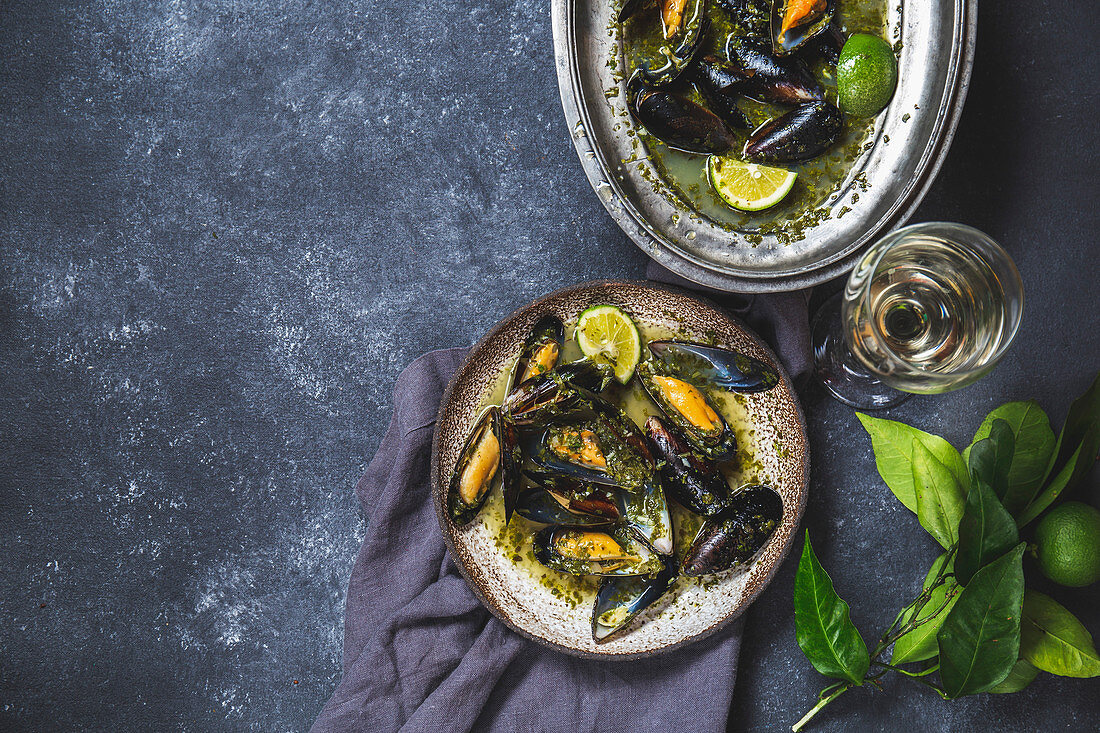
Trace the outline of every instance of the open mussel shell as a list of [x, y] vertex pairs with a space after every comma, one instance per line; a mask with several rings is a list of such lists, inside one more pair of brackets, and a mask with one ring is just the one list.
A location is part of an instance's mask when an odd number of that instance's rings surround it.
[[537, 486], [520, 491], [515, 511], [521, 516], [533, 522], [569, 526], [596, 526], [608, 524], [619, 519], [620, 513], [613, 497], [606, 492], [594, 487], [589, 493], [578, 496], [563, 494]]
[[673, 526], [666, 498], [659, 477], [655, 474], [639, 491], [618, 490], [613, 493], [624, 524], [650, 547], [661, 555], [670, 555], [673, 551]]
[[499, 484], [504, 483], [506, 517], [510, 515], [520, 483], [517, 458], [518, 444], [514, 426], [502, 417], [499, 408], [494, 406], [486, 409], [479, 416], [472, 431], [461, 451], [449, 484], [448, 497], [448, 509], [453, 520], [460, 525], [466, 525], [477, 515], [494, 487]]
[[566, 479], [617, 487], [632, 491], [638, 491], [654, 473], [655, 464], [644, 435], [633, 421], [617, 406], [586, 390], [576, 390], [577, 394], [569, 409], [549, 416], [548, 425], [540, 434], [529, 433], [524, 442], [525, 453], [542, 472]]
[[773, 488], [762, 485], [750, 485], [743, 488], [731, 497], [729, 507], [721, 514], [707, 520], [699, 530], [684, 558], [681, 568], [682, 575], [694, 577], [722, 572], [750, 561], [771, 537], [782, 520], [783, 510], [783, 500]]
[[545, 315], [536, 322], [527, 338], [511, 375], [509, 391], [531, 379], [549, 371], [557, 365], [563, 346], [565, 335], [565, 329], [561, 319], [554, 315]]
[[793, 163], [817, 158], [836, 142], [843, 129], [843, 115], [838, 108], [826, 101], [803, 105], [781, 116], [765, 122], [752, 133], [744, 145], [743, 156], [748, 160], [770, 163]]
[[623, 576], [644, 575], [659, 572], [662, 567], [661, 559], [641, 542], [632, 537], [625, 528], [618, 527], [602, 528], [559, 526], [549, 526], [537, 533], [533, 542], [535, 557], [543, 565], [552, 569], [576, 575]]
[[828, 29], [835, 14], [837, 0], [772, 0], [770, 27], [773, 52], [779, 56], [789, 55]]
[[660, 470], [666, 492], [681, 505], [695, 513], [704, 516], [713, 516], [720, 513], [729, 505], [729, 485], [715, 464], [695, 454], [691, 447], [674, 428], [659, 417], [653, 416], [646, 421], [645, 431], [654, 449], [654, 454], [663, 464]]
[[516, 386], [505, 399], [501, 408], [503, 413], [521, 427], [537, 423], [546, 423], [563, 413], [574, 409], [585, 397], [582, 390], [602, 391], [614, 377], [613, 369], [605, 364], [599, 364], [587, 358], [565, 364], [561, 364]]
[[727, 460], [736, 453], [737, 444], [734, 432], [702, 389], [684, 376], [666, 371], [660, 361], [650, 360], [640, 363], [636, 370], [636, 374], [647, 393], [688, 440], [696, 450], [714, 460]]
[[678, 568], [674, 558], [665, 558], [663, 567], [656, 575], [631, 577], [605, 577], [601, 582], [594, 604], [592, 619], [592, 633], [595, 643], [605, 642], [617, 632], [625, 628], [637, 615], [660, 599], [674, 584], [678, 576]]
[[607, 486], [618, 486], [617, 480], [609, 470], [605, 443], [589, 423], [573, 423], [560, 425], [552, 425], [537, 433], [526, 433], [523, 439], [524, 454], [542, 471], [570, 480]]
[[768, 46], [751, 40], [731, 36], [726, 49], [730, 64], [746, 79], [741, 89], [745, 95], [764, 102], [786, 105], [796, 105], [825, 100], [825, 92], [803, 61], [795, 57], [776, 57]]
[[691, 381], [696, 381], [710, 388], [748, 393], [766, 391], [776, 386], [780, 380], [778, 372], [772, 367], [764, 362], [736, 351], [703, 344], [672, 340], [660, 340], [649, 342], [648, 348], [654, 360], [660, 363], [662, 370], [666, 373], [680, 376]]

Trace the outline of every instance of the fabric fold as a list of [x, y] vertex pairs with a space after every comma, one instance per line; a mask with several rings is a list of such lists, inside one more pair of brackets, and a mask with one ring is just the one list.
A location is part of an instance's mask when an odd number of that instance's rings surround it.
[[[356, 489], [369, 525], [348, 584], [342, 679], [311, 729], [316, 733], [348, 733], [355, 731], [449, 732], [526, 730], [571, 733], [583, 731], [725, 731], [734, 684], [743, 619], [700, 643], [650, 658], [619, 662], [583, 660], [554, 651], [516, 634], [490, 614], [470, 590], [446, 550], [431, 500], [430, 461], [436, 414], [446, 385], [466, 354], [466, 348], [430, 352], [412, 362], [398, 378], [394, 392], [394, 415], [378, 450]], [[759, 317], [792, 375], [803, 371], [809, 362], [808, 343], [798, 346], [805, 320], [805, 300], [768, 297], [750, 299], [740, 315], [751, 324]]]

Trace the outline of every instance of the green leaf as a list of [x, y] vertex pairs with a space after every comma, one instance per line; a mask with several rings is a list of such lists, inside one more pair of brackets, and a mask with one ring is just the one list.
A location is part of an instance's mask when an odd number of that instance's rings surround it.
[[1028, 589], [1024, 597], [1021, 633], [1021, 656], [1037, 668], [1059, 676], [1083, 678], [1100, 676], [1100, 659], [1090, 634], [1074, 615], [1047, 595]]
[[797, 642], [813, 666], [823, 675], [851, 682], [857, 685], [861, 684], [869, 666], [869, 654], [865, 643], [850, 619], [848, 604], [836, 594], [831, 578], [818, 561], [812, 549], [807, 530], [803, 551], [796, 574], [794, 590], [794, 602]]
[[1091, 471], [1100, 448], [1100, 372], [1089, 389], [1080, 397], [1072, 403], [1047, 469], [1046, 476], [1050, 483], [1027, 507], [1021, 515], [1018, 523], [1023, 526], [1041, 514], [1064, 490], [1072, 488]]
[[964, 511], [965, 495], [957, 479], [947, 466], [937, 459], [930, 450], [918, 441], [914, 439], [912, 468], [913, 480], [916, 497], [917, 514], [920, 524], [946, 549], [958, 540], [958, 525]]
[[[1015, 444], [1007, 488], [1002, 490], [995, 484], [991, 484], [1001, 497], [1012, 496], [1011, 500], [1006, 502], [1006, 507], [1026, 504], [1043, 483], [1055, 445], [1055, 437], [1047, 416], [1038, 403], [1033, 400], [1007, 403], [995, 409], [986, 416], [975, 435], [971, 447], [964, 450], [963, 457], [969, 461], [969, 455], [973, 449], [973, 444], [989, 436], [995, 419], [1004, 419], [1012, 430]], [[1021, 504], [1016, 497], [1027, 497]], [[1019, 511], [1010, 509], [1014, 515]]]
[[1001, 694], [1018, 692], [1028, 686], [1038, 674], [1039, 670], [1024, 659], [1019, 659], [1013, 667], [1008, 676], [1000, 683], [989, 689], [987, 692]]
[[1090, 388], [1071, 405], [1057, 443], [1054, 460], [1051, 464], [1047, 475], [1055, 474], [1076, 450], [1078, 446], [1084, 446], [1082, 453], [1088, 460], [1079, 463], [1067, 486], [1071, 488], [1090, 471], [1100, 448], [1100, 372], [1098, 372]]
[[1021, 611], [1024, 588], [1022, 561], [1025, 543], [1021, 543], [1012, 550], [978, 571], [960, 594], [954, 607], [945, 620], [938, 634], [940, 674], [944, 690], [950, 699], [986, 691], [1005, 680], [1019, 656]]
[[[997, 496], [1004, 499], [1009, 487], [1009, 475], [1015, 449], [1015, 438], [1009, 425], [1005, 420], [999, 418], [993, 421], [989, 435], [968, 447], [968, 466], [972, 483], [975, 479], [983, 481], [994, 490]], [[1032, 497], [1028, 496], [1020, 508]]]
[[955, 573], [958, 582], [965, 586], [979, 569], [1002, 555], [1020, 542], [1015, 521], [998, 499], [992, 489], [983, 480], [975, 480], [968, 493], [964, 512], [959, 525], [959, 543], [957, 556], [955, 560]]
[[877, 468], [884, 481], [901, 503], [916, 514], [917, 509], [912, 466], [914, 440], [926, 448], [954, 474], [959, 484], [964, 487], [968, 486], [968, 477], [966, 465], [958, 451], [941, 437], [924, 432], [903, 423], [874, 417], [856, 412], [858, 418], [871, 437]]
[[1082, 453], [1086, 447], [1083, 443], [1077, 449], [1070, 458], [1063, 466], [1061, 470], [1042, 491], [1023, 511], [1017, 519], [1018, 526], [1022, 527], [1040, 515], [1059, 497], [1063, 490], [1067, 487], [1076, 471], [1077, 464], [1082, 461]]
[[[948, 592], [957, 585], [950, 578], [931, 591], [929, 600], [917, 615], [917, 620], [921, 621], [932, 618], [897, 639], [894, 646], [891, 663], [896, 664], [921, 661], [933, 658], [938, 655], [937, 634], [944, 620], [957, 600], [957, 595], [950, 600], [945, 608], [938, 614], [932, 617], [944, 602]], [[934, 561], [924, 581], [922, 588], [927, 589], [938, 575], [941, 568], [948, 559], [948, 553], [943, 553]], [[915, 614], [911, 610], [902, 620], [903, 625], [912, 621]], [[948, 566], [947, 573], [951, 572], [952, 568]]]

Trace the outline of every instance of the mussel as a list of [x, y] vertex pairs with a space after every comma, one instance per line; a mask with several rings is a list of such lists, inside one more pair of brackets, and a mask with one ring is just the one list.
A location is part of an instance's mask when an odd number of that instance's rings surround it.
[[708, 519], [699, 530], [681, 565], [682, 574], [693, 577], [722, 572], [749, 561], [764, 545], [774, 533], [782, 519], [783, 511], [783, 500], [773, 488], [762, 485], [750, 485], [742, 488], [731, 497], [728, 507], [719, 515]]
[[671, 555], [674, 549], [672, 522], [661, 480], [655, 474], [638, 491], [616, 490], [614, 494], [619, 513], [627, 527], [651, 548], [661, 555]]
[[[709, 17], [706, 11], [707, 0], [659, 0], [661, 15], [663, 43], [656, 47], [650, 58], [640, 61], [636, 72], [642, 75], [649, 86], [659, 86], [673, 84], [692, 63], [702, 46], [709, 27]], [[651, 2], [647, 0], [626, 0], [617, 17], [621, 24]]]
[[659, 86], [650, 86], [644, 79], [644, 73], [639, 69], [627, 84], [628, 106], [635, 118], [653, 136], [672, 148], [691, 153], [710, 154], [726, 152], [737, 143], [737, 137], [717, 115], [681, 94]]
[[661, 558], [631, 536], [624, 528], [615, 527], [603, 529], [562, 526], [549, 526], [537, 533], [534, 539], [535, 558], [546, 567], [575, 575], [602, 575], [621, 576], [644, 575], [661, 571], [662, 564]]
[[772, 0], [772, 6], [770, 26], [773, 50], [776, 55], [788, 55], [827, 30], [835, 14], [836, 0]]
[[704, 516], [712, 516], [720, 513], [728, 506], [729, 494], [729, 485], [715, 464], [696, 455], [689, 444], [678, 435], [677, 431], [659, 417], [653, 416], [646, 421], [645, 430], [654, 449], [654, 454], [662, 464], [660, 470], [668, 494], [687, 509]]
[[562, 422], [549, 425], [540, 433], [531, 433], [524, 437], [524, 452], [539, 469], [565, 478], [633, 491], [639, 490], [653, 474], [654, 464], [647, 450], [643, 455], [622, 439], [621, 435], [609, 421], [586, 412], [574, 415]]
[[[652, 549], [664, 556], [673, 552], [673, 534], [671, 517], [662, 487], [655, 475], [644, 482], [639, 489], [629, 490], [606, 484], [589, 483], [562, 472], [529, 469], [524, 472], [539, 488], [522, 492], [517, 510], [525, 518], [549, 524], [598, 524], [601, 517], [603, 521], [619, 521]], [[586, 519], [577, 519], [582, 514]]]
[[647, 393], [669, 418], [678, 426], [694, 447], [710, 458], [721, 460], [732, 457], [736, 450], [736, 439], [731, 428], [700, 387], [680, 377], [660, 372], [653, 360], [640, 363], [636, 372]]
[[759, 162], [778, 163], [789, 163], [812, 159], [821, 154], [836, 142], [843, 128], [843, 116], [839, 109], [826, 101], [801, 106], [781, 116], [764, 123], [751, 134], [744, 147], [743, 154], [746, 159]]
[[539, 319], [532, 328], [513, 370], [510, 389], [525, 383], [532, 378], [548, 372], [557, 365], [564, 341], [564, 325], [558, 316], [548, 315]]
[[527, 520], [541, 523], [574, 526], [596, 526], [610, 523], [619, 519], [620, 513], [615, 501], [607, 491], [593, 486], [588, 493], [576, 496], [561, 493], [539, 486], [521, 490], [517, 500], [516, 512]]
[[825, 92], [803, 61], [795, 57], [778, 58], [766, 45], [746, 39], [730, 36], [726, 50], [731, 64], [745, 79], [742, 89], [744, 94], [764, 102], [786, 105], [796, 105], [825, 99]]
[[[662, 22], [662, 35], [666, 40], [674, 37], [685, 25], [689, 25], [697, 14], [701, 15], [702, 4], [697, 1], [689, 0], [658, 0], [657, 4], [659, 8]], [[652, 0], [625, 0], [616, 17], [617, 22], [622, 23], [632, 17], [644, 7], [654, 4]], [[685, 15], [689, 16], [685, 23]], [[688, 7], [691, 2], [693, 7]]]
[[520, 426], [547, 422], [556, 416], [573, 409], [586, 398], [585, 390], [602, 391], [615, 376], [610, 366], [585, 359], [566, 364], [561, 364], [516, 386], [503, 402], [502, 411]]
[[660, 363], [663, 373], [679, 375], [686, 379], [699, 382], [718, 389], [747, 393], [766, 391], [779, 384], [779, 373], [767, 363], [739, 352], [709, 345], [675, 340], [658, 340], [649, 342], [648, 349], [653, 360]]
[[506, 521], [511, 515], [521, 482], [519, 471], [518, 438], [513, 424], [501, 415], [500, 409], [494, 406], [487, 409], [479, 416], [471, 433], [461, 451], [449, 484], [448, 507], [452, 519], [461, 526], [467, 524], [477, 515], [495, 485], [501, 484], [505, 500]]
[[666, 558], [662, 569], [654, 575], [630, 577], [605, 577], [601, 582], [594, 604], [592, 619], [592, 633], [595, 643], [602, 643], [629, 624], [638, 614], [661, 598], [675, 582], [678, 576], [678, 569], [674, 558]]
[[845, 36], [834, 21], [825, 30], [807, 45], [807, 49], [818, 56], [833, 67], [839, 63], [839, 57], [846, 40]]
[[750, 126], [747, 118], [737, 106], [736, 101], [742, 96], [747, 79], [738, 69], [712, 56], [704, 56], [692, 67], [691, 79], [710, 108], [731, 128], [746, 129]]

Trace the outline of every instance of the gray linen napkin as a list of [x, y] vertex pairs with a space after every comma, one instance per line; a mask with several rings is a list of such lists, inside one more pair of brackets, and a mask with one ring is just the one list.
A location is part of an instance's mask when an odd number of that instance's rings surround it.
[[[430, 352], [412, 362], [398, 378], [394, 392], [394, 416], [376, 455], [356, 488], [368, 519], [367, 535], [352, 572], [347, 595], [342, 681], [314, 724], [313, 733], [364, 731], [561, 731], [566, 732], [725, 731], [734, 683], [743, 619], [700, 643], [655, 658], [626, 662], [598, 662], [577, 659], [552, 651], [513, 633], [486, 610], [468, 588], [445, 549], [430, 498], [430, 456], [435, 417], [445, 386], [465, 355], [466, 348]], [[808, 343], [799, 343], [788, 324], [805, 321], [805, 301], [773, 302], [767, 298], [755, 298], [745, 316], [754, 321], [761, 306], [776, 326], [760, 330], [775, 336], [788, 369], [809, 363]], [[786, 312], [801, 302], [802, 315]], [[799, 348], [783, 348], [788, 341]]]

